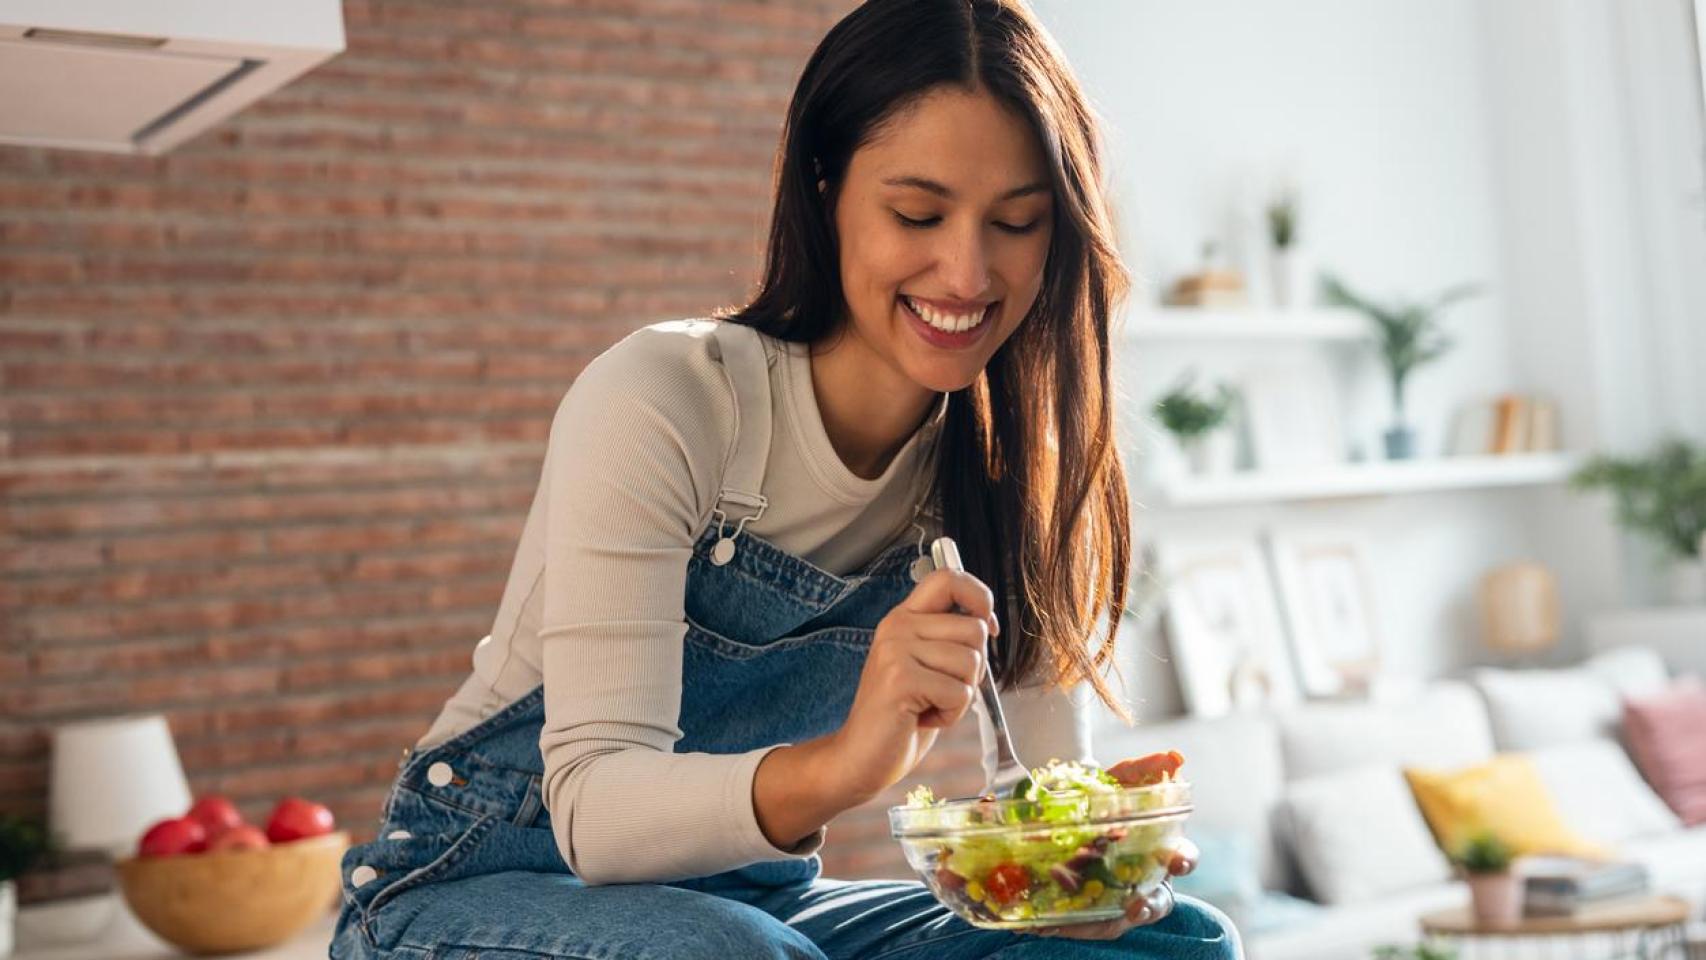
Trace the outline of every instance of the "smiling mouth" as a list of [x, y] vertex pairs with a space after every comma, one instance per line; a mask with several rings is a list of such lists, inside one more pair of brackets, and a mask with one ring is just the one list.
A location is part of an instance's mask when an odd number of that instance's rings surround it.
[[931, 328], [946, 334], [963, 334], [979, 328], [992, 316], [999, 301], [992, 302], [980, 310], [972, 312], [956, 313], [939, 310], [902, 293], [898, 298], [909, 311]]

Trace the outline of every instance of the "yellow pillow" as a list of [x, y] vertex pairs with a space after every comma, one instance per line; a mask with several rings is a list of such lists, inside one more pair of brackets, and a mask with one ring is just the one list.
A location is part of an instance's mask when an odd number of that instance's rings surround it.
[[1610, 856], [1608, 851], [1576, 835], [1563, 823], [1533, 764], [1521, 754], [1501, 754], [1482, 764], [1447, 772], [1406, 769], [1404, 774], [1441, 849], [1454, 858], [1466, 840], [1478, 830], [1489, 830], [1511, 847], [1516, 855], [1555, 854], [1601, 859]]

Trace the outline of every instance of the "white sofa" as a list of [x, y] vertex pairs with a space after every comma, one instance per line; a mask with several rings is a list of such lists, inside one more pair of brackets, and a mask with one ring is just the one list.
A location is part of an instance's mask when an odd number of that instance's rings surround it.
[[1465, 680], [1438, 680], [1401, 702], [1313, 704], [1275, 715], [1247, 714], [1204, 720], [1181, 720], [1097, 733], [1098, 755], [1125, 756], [1174, 748], [1183, 752], [1196, 806], [1190, 831], [1204, 846], [1204, 872], [1212, 869], [1213, 837], [1234, 839], [1251, 851], [1262, 887], [1312, 901], [1262, 915], [1284, 917], [1284, 923], [1254, 922], [1238, 901], [1229, 905], [1253, 960], [1369, 958], [1377, 945], [1416, 942], [1420, 914], [1468, 902], [1467, 886], [1452, 878], [1400, 776], [1403, 767], [1447, 769], [1478, 763], [1498, 752], [1520, 751], [1531, 755], [1567, 827], [1648, 867], [1655, 890], [1685, 897], [1699, 915], [1706, 900], [1706, 826], [1685, 829], [1646, 786], [1615, 739], [1622, 696], [1638, 696], [1666, 683], [1665, 666], [1650, 649], [1606, 652], [1571, 670], [1479, 671]]

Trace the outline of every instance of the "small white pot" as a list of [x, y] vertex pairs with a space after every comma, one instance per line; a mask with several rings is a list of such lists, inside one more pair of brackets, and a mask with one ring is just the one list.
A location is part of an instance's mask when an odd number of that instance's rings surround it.
[[16, 913], [16, 886], [14, 881], [8, 880], [0, 883], [0, 958], [10, 957], [13, 953], [14, 941], [14, 929]]
[[1275, 306], [1284, 309], [1296, 309], [1310, 306], [1313, 292], [1310, 285], [1312, 278], [1311, 258], [1301, 248], [1292, 247], [1272, 250], [1270, 257], [1270, 281]]
[[1180, 438], [1179, 443], [1191, 473], [1196, 476], [1209, 476], [1227, 473], [1233, 471], [1236, 455], [1235, 440], [1228, 431], [1221, 429], [1187, 439]]

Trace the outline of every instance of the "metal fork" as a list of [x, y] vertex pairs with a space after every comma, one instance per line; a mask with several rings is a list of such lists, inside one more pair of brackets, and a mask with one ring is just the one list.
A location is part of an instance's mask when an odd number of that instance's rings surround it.
[[[980, 723], [980, 734], [982, 741], [982, 766], [985, 779], [981, 795], [988, 796], [994, 793], [998, 784], [1008, 787], [1029, 777], [1029, 770], [1019, 760], [1013, 748], [990, 664], [987, 642], [984, 651], [984, 667], [978, 683], [979, 697], [973, 708], [988, 719], [988, 729]], [[935, 569], [948, 569], [957, 572], [965, 572], [955, 541], [943, 535], [932, 542], [931, 553]]]

